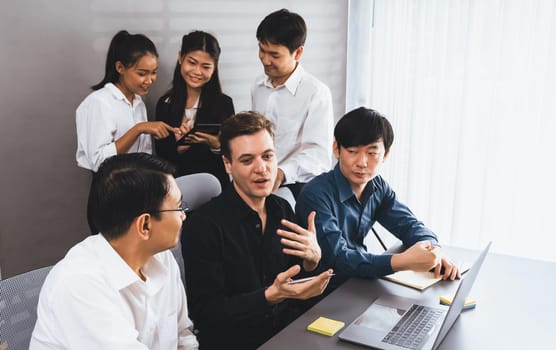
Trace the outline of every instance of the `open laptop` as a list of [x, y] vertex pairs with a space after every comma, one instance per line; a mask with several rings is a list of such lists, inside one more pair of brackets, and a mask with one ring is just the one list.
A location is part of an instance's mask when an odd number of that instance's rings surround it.
[[380, 349], [436, 349], [440, 344], [462, 311], [465, 301], [489, 250], [492, 242], [490, 242], [482, 252], [461, 282], [454, 296], [452, 304], [448, 307], [438, 304], [438, 301], [423, 301], [387, 294], [380, 297], [375, 301], [339, 335], [340, 339]]

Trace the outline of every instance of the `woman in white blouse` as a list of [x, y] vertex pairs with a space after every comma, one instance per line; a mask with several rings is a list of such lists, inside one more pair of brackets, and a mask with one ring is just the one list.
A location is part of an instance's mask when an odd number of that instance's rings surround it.
[[101, 163], [107, 158], [117, 154], [136, 152], [152, 153], [152, 143], [151, 136], [157, 139], [167, 137], [170, 133], [181, 134], [182, 129], [172, 127], [162, 121], [148, 121], [145, 105], [141, 97], [146, 95], [157, 77], [158, 63], [158, 55], [154, 43], [143, 34], [131, 34], [126, 31], [120, 31], [113, 38], [110, 44], [106, 61], [105, 76], [102, 81], [91, 87], [94, 91], [88, 95], [76, 110], [77, 144], [76, 160], [80, 167], [96, 172]]

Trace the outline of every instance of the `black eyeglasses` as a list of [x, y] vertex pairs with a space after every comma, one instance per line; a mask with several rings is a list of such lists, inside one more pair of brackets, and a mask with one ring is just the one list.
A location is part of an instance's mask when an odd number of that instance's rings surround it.
[[182, 212], [186, 217], [187, 215], [187, 213], [191, 210], [188, 208], [180, 208], [182, 207], [175, 209], [157, 210], [150, 211], [149, 213], [154, 214], [154, 213], [169, 212]]

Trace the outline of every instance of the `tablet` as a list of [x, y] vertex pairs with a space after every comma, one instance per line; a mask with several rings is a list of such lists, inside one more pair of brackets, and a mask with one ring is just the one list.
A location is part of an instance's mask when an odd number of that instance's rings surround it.
[[194, 126], [194, 128], [189, 132], [201, 132], [210, 134], [215, 135], [219, 133], [220, 132], [221, 124], [217, 123], [199, 123]]
[[177, 141], [178, 146], [179, 145], [187, 145], [191, 143], [188, 137], [189, 134], [197, 132], [201, 132], [213, 135], [217, 135], [220, 131], [221, 124], [217, 123], [198, 123], [188, 132], [184, 135], [184, 137]]

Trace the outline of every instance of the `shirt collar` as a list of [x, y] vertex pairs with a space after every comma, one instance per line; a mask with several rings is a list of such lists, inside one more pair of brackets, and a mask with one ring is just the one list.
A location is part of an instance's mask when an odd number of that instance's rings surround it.
[[225, 188], [222, 195], [226, 202], [230, 204], [229, 207], [233, 213], [232, 217], [240, 217], [242, 218], [250, 215], [254, 212], [240, 196], [237, 192], [233, 183], [229, 183], [231, 184]]
[[105, 275], [110, 284], [114, 286], [117, 290], [122, 290], [134, 284], [136, 284], [149, 295], [154, 295], [162, 288], [166, 277], [169, 272], [167, 269], [159, 260], [158, 254], [152, 257], [143, 268], [142, 271], [147, 281], [141, 280], [110, 244], [102, 234], [98, 234], [98, 250], [99, 260], [103, 266], [103, 268], [106, 272]]
[[[229, 207], [232, 212], [230, 217], [238, 217], [242, 218], [247, 217], [254, 214], [258, 215], [240, 196], [237, 192], [232, 182], [231, 184], [224, 189], [222, 195], [226, 202], [229, 203]], [[275, 200], [273, 200], [274, 195], [272, 194], [266, 198], [265, 202], [265, 206], [267, 210], [267, 216], [273, 215], [275, 211]]]
[[160, 255], [168, 251], [164, 251], [159, 253], [155, 255], [143, 266], [142, 271], [143, 275], [146, 277], [146, 281], [139, 280], [144, 287], [145, 292], [149, 295], [152, 296], [156, 294], [163, 288], [165, 283], [168, 279], [169, 272], [166, 266], [162, 263], [160, 259]]
[[345, 177], [341, 172], [339, 165], [339, 163], [337, 163], [334, 168], [333, 173], [334, 178], [338, 188], [339, 198], [341, 202], [344, 202], [355, 195], [348, 181]]
[[[122, 100], [126, 103], [129, 104], [129, 102], [126, 98], [122, 91], [116, 86], [112, 83], [106, 83], [104, 87], [112, 94], [114, 98], [118, 100]], [[134, 97], [133, 104], [131, 105], [135, 106], [143, 102], [139, 95], [135, 94]]]
[[[334, 168], [333, 173], [338, 189], [339, 197], [340, 201], [344, 202], [353, 197], [355, 197], [353, 190], [346, 177], [342, 173], [339, 166], [339, 163], [337, 163]], [[373, 193], [376, 187], [374, 183], [376, 176], [368, 182], [362, 194], [361, 203], [364, 203], [369, 196]]]
[[285, 83], [276, 87], [273, 86], [269, 77], [267, 76], [262, 76], [257, 82], [258, 85], [262, 85], [266, 86], [270, 88], [276, 89], [284, 87], [293, 95], [295, 95], [298, 87], [301, 82], [303, 73], [304, 73], [304, 69], [299, 61], [295, 69], [292, 73], [288, 78]]

